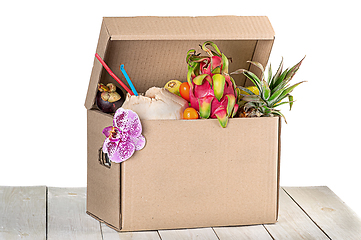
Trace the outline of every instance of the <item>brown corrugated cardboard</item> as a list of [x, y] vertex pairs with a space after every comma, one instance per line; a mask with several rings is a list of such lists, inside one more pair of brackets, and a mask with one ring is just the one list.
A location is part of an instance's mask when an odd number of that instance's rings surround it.
[[[238, 118], [230, 119], [226, 129], [221, 128], [216, 119], [192, 120], [142, 120], [143, 134], [147, 142], [144, 149], [136, 152], [130, 159], [120, 164], [112, 163], [110, 168], [99, 163], [99, 150], [104, 140], [102, 129], [112, 124], [112, 116], [98, 111], [94, 105], [97, 83], [115, 82], [103, 69], [100, 63], [95, 59], [85, 104], [88, 116], [88, 180], [87, 211], [90, 215], [121, 231], [185, 228], [271, 223], [276, 221], [278, 209], [280, 126], [280, 118]], [[171, 79], [186, 80], [187, 67], [185, 61], [186, 52], [192, 48], [198, 49], [198, 45], [207, 40], [214, 41], [226, 55], [232, 58], [230, 72], [239, 68], [250, 68], [248, 60], [258, 61], [266, 65], [274, 39], [274, 32], [267, 18], [259, 17], [217, 16], [219, 17], [148, 17], [104, 18], [99, 38], [97, 52], [115, 73], [123, 62], [138, 92], [144, 92], [151, 86], [162, 86]], [[245, 78], [240, 75], [235, 77], [237, 85], [247, 85]]]

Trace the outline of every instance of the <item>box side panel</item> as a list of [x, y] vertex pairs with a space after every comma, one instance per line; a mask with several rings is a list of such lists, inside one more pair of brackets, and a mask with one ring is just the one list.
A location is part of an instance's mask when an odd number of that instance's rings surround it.
[[164, 17], [145, 16], [141, 17], [113, 17], [104, 19], [111, 35], [112, 40], [200, 40], [204, 39], [227, 40], [237, 40], [241, 39], [246, 40], [269, 39], [273, 39], [274, 35], [274, 31], [267, 17], [263, 16], [210, 16], [188, 17]]
[[87, 212], [91, 215], [117, 228], [121, 228], [120, 223], [120, 164], [112, 164], [110, 168], [100, 164], [99, 159], [99, 150], [102, 146], [105, 137], [102, 133], [103, 128], [112, 125], [112, 116], [110, 115], [104, 114], [96, 110], [87, 110], [87, 143], [88, 141], [87, 150]]
[[122, 212], [123, 230], [142, 230], [221, 226], [241, 225], [267, 223], [275, 222], [277, 217], [278, 173], [278, 118], [243, 118], [241, 119], [231, 119], [226, 129], [221, 128], [217, 120], [202, 120], [188, 121], [184, 120], [164, 121], [142, 121], [143, 127], [143, 133], [147, 141], [145, 148], [135, 153], [132, 158], [122, 163]]
[[[254, 49], [254, 54], [251, 61], [253, 61], [261, 63], [264, 67], [266, 70], [267, 63], [269, 59], [274, 41], [275, 40], [258, 40], [256, 46]], [[261, 70], [257, 67], [252, 64], [249, 69], [250, 71], [254, 73], [258, 76], [260, 77], [261, 75]], [[245, 84], [242, 85], [244, 86], [250, 86], [254, 85], [248, 78], [244, 79], [246, 80]]]
[[[94, 103], [97, 90], [97, 86], [100, 76], [102, 70], [102, 66], [96, 58], [94, 56], [94, 61], [91, 75], [89, 83], [88, 90], [85, 102], [85, 106], [87, 109], [91, 109]], [[102, 58], [104, 57], [108, 44], [110, 37], [110, 36], [106, 27], [103, 20], [103, 22], [101, 28], [96, 51]]]

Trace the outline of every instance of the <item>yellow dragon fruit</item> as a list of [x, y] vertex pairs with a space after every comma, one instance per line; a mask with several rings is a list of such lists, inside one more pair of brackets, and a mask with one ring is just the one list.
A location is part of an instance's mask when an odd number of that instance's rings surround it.
[[[228, 59], [213, 42], [207, 41], [201, 47], [209, 56], [200, 56], [200, 54], [196, 54], [196, 50], [192, 49], [188, 51], [186, 60], [188, 65], [188, 69], [187, 80], [190, 86], [190, 102], [192, 107], [199, 111], [201, 118], [218, 118], [220, 125], [224, 128], [227, 126], [228, 118], [234, 116], [238, 110], [236, 89], [236, 85], [234, 81], [228, 74]], [[215, 51], [210, 50], [207, 46], [212, 46]]]

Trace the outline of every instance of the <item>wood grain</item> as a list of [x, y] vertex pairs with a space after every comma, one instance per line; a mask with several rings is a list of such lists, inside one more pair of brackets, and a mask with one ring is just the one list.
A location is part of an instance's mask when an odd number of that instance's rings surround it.
[[289, 194], [316, 224], [332, 239], [361, 239], [361, 221], [359, 217], [336, 195], [327, 187], [323, 186], [317, 187], [284, 187], [285, 191]]
[[100, 225], [99, 222], [86, 214], [86, 188], [56, 188], [50, 187], [48, 190], [48, 217], [47, 221], [48, 233], [48, 240], [54, 240], [58, 239], [61, 240], [65, 239], [70, 240], [102, 240]]
[[12, 240], [17, 239], [35, 240], [56, 239], [119, 240], [174, 240], [203, 239], [207, 240], [258, 239], [264, 240], [277, 239], [361, 239], [361, 220], [350, 208], [327, 187], [285, 187], [280, 190], [280, 200], [279, 219], [276, 224], [245, 226], [205, 228], [131, 232], [117, 232], [87, 215], [85, 211], [86, 199], [86, 188], [66, 188], [26, 187], [0, 187], [0, 239]]
[[158, 231], [160, 236], [162, 240], [218, 240], [218, 238], [212, 228], [199, 228], [195, 229], [188, 229], [168, 230], [162, 230]]
[[221, 240], [251, 240], [255, 239], [260, 240], [272, 240], [272, 238], [263, 225], [253, 225], [255, 226], [250, 226], [230, 227], [214, 228], [214, 230], [219, 238]]
[[157, 231], [153, 231], [133, 232], [118, 232], [110, 228], [103, 223], [101, 225], [103, 237], [103, 240], [160, 240], [160, 238]]
[[277, 224], [270, 224], [264, 225], [274, 239], [329, 239], [298, 206], [283, 190], [280, 190], [280, 199], [279, 218]]
[[46, 239], [46, 186], [26, 187], [0, 187], [0, 238], [5, 240], [22, 239], [28, 240], [33, 239], [39, 240]]

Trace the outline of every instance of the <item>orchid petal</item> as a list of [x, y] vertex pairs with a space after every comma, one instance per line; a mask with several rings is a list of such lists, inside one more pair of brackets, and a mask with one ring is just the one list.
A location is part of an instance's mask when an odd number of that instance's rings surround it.
[[137, 114], [131, 110], [120, 108], [116, 111], [113, 121], [114, 126], [118, 127], [121, 131], [126, 132], [131, 135], [135, 137], [139, 136], [142, 132], [142, 128], [140, 120]]
[[209, 118], [209, 117], [211, 113], [211, 103], [214, 98], [213, 96], [208, 96], [198, 99], [199, 103], [199, 111], [201, 118], [205, 118], [205, 119]]
[[108, 152], [109, 159], [114, 162], [119, 163], [124, 161], [128, 159], [133, 155], [135, 151], [135, 147], [133, 143], [127, 141], [127, 142], [120, 141], [114, 153], [110, 154]]
[[110, 141], [108, 137], [107, 140], [106, 138], [103, 144], [103, 148], [102, 148], [104, 153], [107, 153], [109, 157], [114, 154], [117, 148], [119, 141], [118, 142]]
[[128, 127], [128, 134], [132, 137], [137, 137], [141, 135], [142, 131], [142, 126], [139, 117], [134, 111], [130, 110], [128, 110], [128, 120], [129, 118]]
[[104, 128], [102, 132], [107, 138], [111, 135], [111, 132], [113, 128], [113, 126], [109, 126], [105, 128]]
[[122, 131], [127, 131], [128, 129], [128, 125], [127, 127], [128, 121], [128, 111], [126, 109], [120, 108], [115, 112], [113, 120], [113, 126], [117, 127]]
[[135, 150], [140, 150], [144, 148], [146, 141], [143, 135], [141, 135], [137, 137], [132, 139], [132, 141], [135, 147]]

